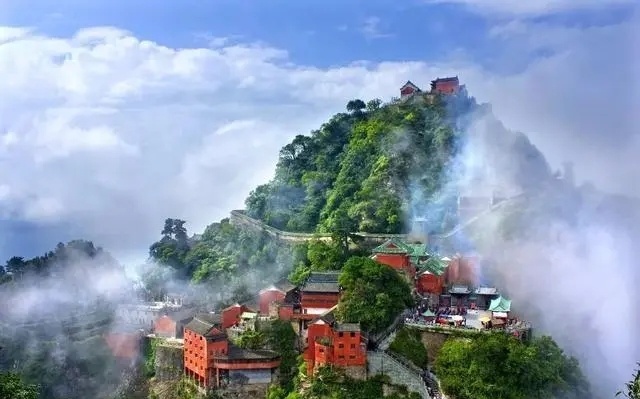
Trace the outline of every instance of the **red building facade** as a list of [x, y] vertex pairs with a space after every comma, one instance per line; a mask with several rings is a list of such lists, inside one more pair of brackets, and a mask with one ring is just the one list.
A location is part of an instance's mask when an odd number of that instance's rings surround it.
[[407, 81], [400, 89], [401, 98], [405, 98], [412, 95], [416, 93], [420, 93], [421, 91], [419, 87], [414, 84], [410, 81]]
[[318, 319], [309, 325], [307, 336], [307, 346], [303, 356], [307, 367], [307, 374], [312, 375], [317, 368], [326, 365], [340, 367], [349, 370], [361, 370], [351, 375], [362, 375], [367, 362], [366, 351], [366, 342], [362, 335], [359, 324], [335, 322], [332, 315], [328, 314]]
[[288, 304], [292, 305], [296, 302], [297, 294], [297, 287], [285, 280], [283, 280], [266, 289], [261, 290], [258, 296], [259, 312], [264, 315], [270, 314], [271, 305], [275, 303], [279, 305]]
[[312, 272], [307, 279], [300, 290], [300, 299], [301, 313], [300, 318], [305, 319], [312, 320], [325, 313], [339, 303], [341, 292], [338, 281], [339, 272]]
[[236, 325], [239, 323], [241, 314], [245, 312], [249, 311], [249, 307], [237, 303], [222, 310], [221, 314], [221, 318], [222, 328], [226, 330], [226, 329]]
[[222, 387], [236, 379], [243, 379], [245, 383], [259, 383], [268, 384], [273, 381], [276, 370], [280, 363], [279, 355], [271, 351], [249, 351], [238, 348], [229, 343], [223, 327], [222, 317], [215, 315], [206, 314], [196, 316], [184, 329], [184, 374], [193, 380], [200, 386], [207, 389], [213, 389]]
[[191, 308], [166, 314], [161, 316], [154, 321], [153, 331], [158, 337], [167, 338], [182, 338], [183, 334], [184, 326], [192, 320], [195, 312]]
[[445, 287], [445, 279], [443, 274], [437, 274], [431, 271], [427, 270], [421, 273], [417, 276], [416, 283], [416, 290], [422, 295], [431, 294], [438, 295], [442, 294]]
[[460, 88], [460, 84], [457, 76], [456, 77], [440, 78], [436, 79], [431, 82], [431, 92], [437, 94], [444, 94], [449, 95], [457, 93]]

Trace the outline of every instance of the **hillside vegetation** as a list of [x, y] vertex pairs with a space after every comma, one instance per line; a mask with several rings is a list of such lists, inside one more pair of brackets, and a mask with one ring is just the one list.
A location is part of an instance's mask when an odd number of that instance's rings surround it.
[[417, 205], [416, 199], [429, 198], [440, 188], [444, 170], [455, 151], [457, 138], [461, 133], [448, 121], [475, 106], [475, 101], [464, 94], [448, 100], [449, 114], [444, 100], [440, 98], [432, 104], [421, 101], [410, 101], [393, 103], [382, 106], [380, 100], [373, 100], [366, 104], [360, 100], [351, 101], [346, 108], [351, 112], [338, 114], [308, 136], [299, 135], [280, 151], [274, 179], [252, 191], [246, 201], [246, 209], [249, 215], [283, 231], [314, 232], [356, 231], [382, 233], [402, 233], [408, 216], [413, 212], [412, 205]]

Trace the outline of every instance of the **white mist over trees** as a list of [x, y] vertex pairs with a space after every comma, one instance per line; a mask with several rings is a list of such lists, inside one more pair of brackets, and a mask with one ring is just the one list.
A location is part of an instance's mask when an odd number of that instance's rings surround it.
[[542, 155], [529, 144], [523, 135], [509, 132], [489, 114], [477, 114], [466, 129], [466, 140], [461, 143], [462, 150], [456, 160], [456, 172], [449, 175], [449, 183], [473, 193], [479, 188], [525, 194], [494, 212], [488, 213], [459, 233], [456, 238], [461, 242], [471, 243], [484, 258], [482, 273], [507, 292], [517, 305], [517, 313], [533, 321], [536, 331], [552, 335], [565, 350], [578, 357], [598, 397], [608, 397], [622, 385], [636, 361], [640, 358], [640, 347], [637, 339], [640, 335], [640, 298], [635, 293], [640, 273], [635, 262], [640, 254], [636, 243], [640, 237], [640, 199], [608, 195], [588, 186], [574, 187], [572, 179], [563, 179], [561, 174], [551, 174]]

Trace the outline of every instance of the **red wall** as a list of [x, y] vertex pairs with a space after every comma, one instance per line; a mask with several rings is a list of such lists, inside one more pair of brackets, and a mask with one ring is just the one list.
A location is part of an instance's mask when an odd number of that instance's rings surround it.
[[214, 367], [214, 361], [213, 356], [218, 353], [223, 354], [228, 353], [228, 341], [223, 339], [217, 341], [209, 342], [202, 336], [190, 330], [185, 328], [184, 333], [184, 367], [196, 374], [204, 381], [206, 387], [212, 383], [209, 379], [209, 370]]
[[342, 336], [340, 336], [340, 332], [334, 332], [334, 347], [333, 354], [334, 358], [333, 360], [335, 365], [342, 366], [362, 366], [366, 364], [366, 350], [360, 346], [362, 340], [360, 332], [354, 332], [354, 336], [352, 337], [350, 332], [342, 332]]
[[291, 306], [281, 306], [278, 311], [278, 317], [280, 320], [287, 321], [291, 320], [293, 317], [293, 307]]
[[222, 311], [222, 325], [225, 329], [230, 327], [236, 324], [239, 320], [240, 316], [245, 310], [244, 306], [238, 305], [232, 305]]
[[443, 82], [437, 82], [435, 86], [435, 92], [443, 94], [452, 94], [456, 92], [459, 86], [457, 82], [453, 81], [447, 81]]
[[175, 338], [177, 334], [176, 327], [176, 322], [172, 320], [169, 316], [163, 315], [154, 321], [154, 331], [157, 335], [165, 337], [171, 337]]
[[412, 264], [409, 256], [405, 254], [374, 254], [374, 260], [381, 264], [386, 265], [401, 273], [405, 273], [411, 278], [415, 278], [415, 268]]
[[415, 92], [415, 89], [413, 87], [409, 86], [404, 88], [400, 91], [401, 95], [409, 95]]
[[[351, 366], [361, 366], [366, 365], [366, 349], [361, 347], [362, 337], [360, 332], [353, 332], [353, 337], [349, 331], [342, 332], [334, 331], [329, 324], [319, 324], [315, 323], [308, 326], [308, 345], [304, 353], [304, 358], [306, 362], [308, 375], [311, 375], [317, 366], [325, 364], [331, 364], [342, 367]], [[327, 337], [331, 339], [331, 343], [329, 346], [320, 344], [315, 341], [319, 337]]]
[[443, 276], [437, 276], [433, 274], [423, 274], [418, 277], [416, 284], [416, 288], [419, 293], [423, 294], [428, 293], [440, 295], [442, 293], [445, 282]]
[[391, 267], [397, 270], [402, 271], [410, 266], [410, 260], [408, 256], [404, 254], [377, 254], [373, 257], [378, 263], [386, 265]]
[[260, 313], [265, 315], [269, 313], [269, 305], [273, 302], [282, 303], [285, 297], [285, 293], [281, 291], [273, 289], [275, 290], [268, 290], [262, 291], [259, 295], [259, 309]]
[[302, 292], [301, 295], [301, 306], [304, 308], [326, 308], [328, 309], [334, 306], [338, 303], [340, 297], [340, 293], [306, 293]]
[[445, 272], [445, 280], [447, 285], [456, 284], [462, 284], [470, 286], [477, 285], [478, 281], [479, 268], [479, 262], [478, 258], [472, 257], [465, 257], [456, 256], [449, 263]]

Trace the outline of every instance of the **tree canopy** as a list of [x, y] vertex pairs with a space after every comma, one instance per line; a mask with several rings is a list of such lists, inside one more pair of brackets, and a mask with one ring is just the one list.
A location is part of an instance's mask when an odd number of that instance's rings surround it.
[[39, 391], [37, 386], [24, 382], [20, 376], [14, 373], [0, 373], [0, 398], [23, 399], [38, 399], [39, 395]]
[[483, 334], [474, 339], [450, 339], [445, 342], [436, 359], [435, 371], [440, 380], [443, 390], [452, 397], [458, 399], [543, 399], [564, 398], [585, 399], [590, 397], [588, 384], [581, 372], [575, 359], [566, 356], [550, 337], [535, 338], [530, 342], [524, 343], [509, 335], [501, 333]]
[[366, 257], [351, 257], [344, 265], [338, 281], [344, 290], [338, 305], [337, 314], [340, 320], [346, 322], [359, 322], [365, 331], [378, 332], [390, 325], [398, 314], [407, 307], [411, 306], [413, 302], [409, 285], [397, 272]]
[[252, 191], [246, 201], [246, 208], [249, 216], [260, 219], [277, 228], [290, 231], [315, 232], [357, 231], [398, 233], [402, 231], [408, 213], [412, 212], [417, 198], [428, 198], [439, 188], [445, 167], [455, 150], [456, 130], [445, 112], [448, 106], [450, 112], [462, 112], [476, 103], [465, 95], [448, 105], [441, 101], [431, 103], [424, 101], [396, 102], [383, 105], [377, 98], [366, 103], [359, 99], [348, 101], [346, 113], [338, 114], [308, 136], [299, 135], [281, 150], [274, 179]]
[[617, 393], [616, 396], [620, 396], [629, 399], [640, 399], [640, 362], [638, 362], [639, 368], [635, 371], [631, 380], [625, 384], [625, 389]]

